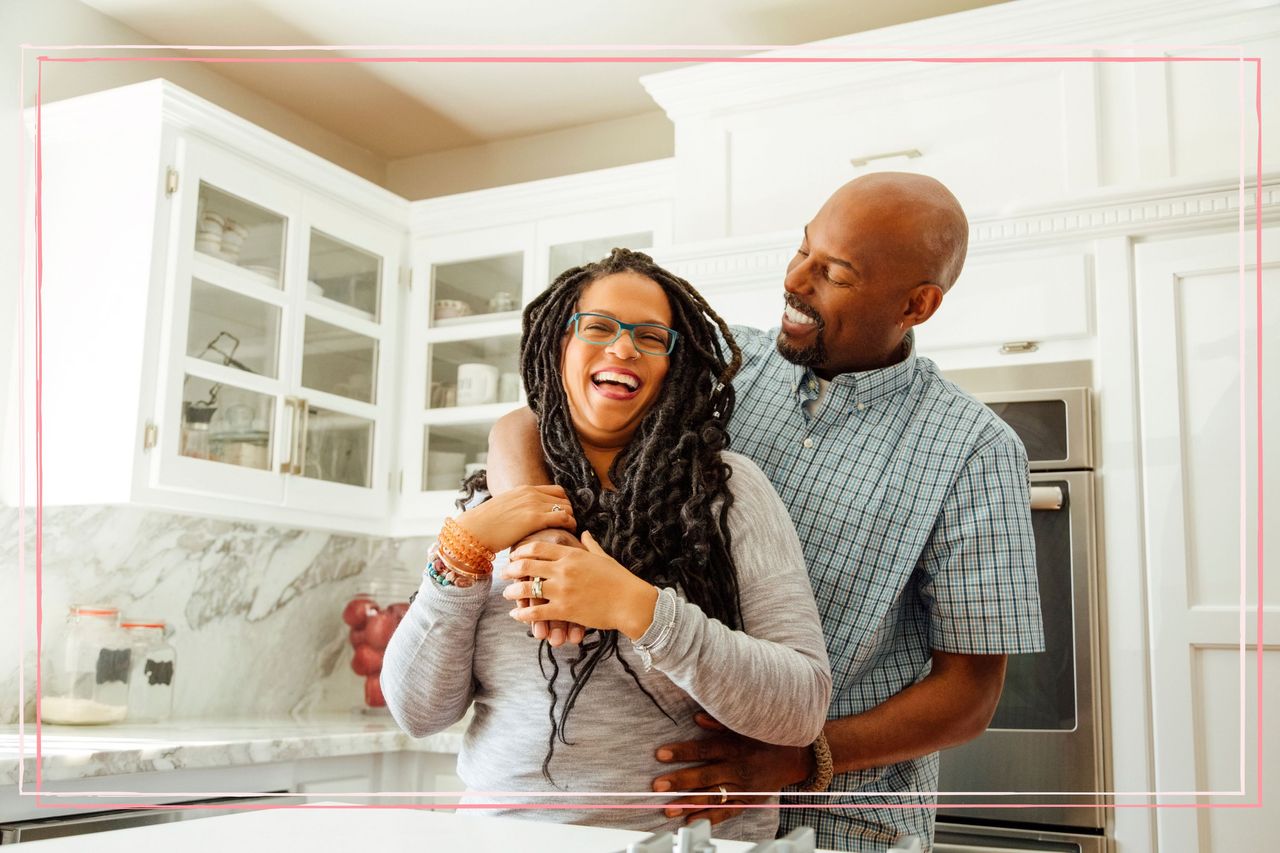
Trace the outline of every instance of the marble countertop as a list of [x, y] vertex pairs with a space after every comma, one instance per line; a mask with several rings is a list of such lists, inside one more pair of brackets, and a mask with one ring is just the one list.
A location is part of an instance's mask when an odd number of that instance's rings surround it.
[[[40, 734], [41, 778], [51, 781], [164, 770], [230, 767], [320, 758], [407, 751], [457, 754], [469, 718], [433, 736], [417, 739], [401, 731], [389, 715], [369, 715], [355, 711], [300, 717], [204, 720], [176, 720], [152, 724], [132, 723], [98, 726], [42, 725]], [[21, 742], [18, 725], [0, 726], [0, 782], [17, 784], [19, 761], [24, 762], [26, 779], [35, 779], [36, 726], [27, 723]]]

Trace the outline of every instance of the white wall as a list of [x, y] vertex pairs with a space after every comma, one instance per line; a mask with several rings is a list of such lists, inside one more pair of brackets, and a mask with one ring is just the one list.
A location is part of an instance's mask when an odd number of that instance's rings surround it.
[[435, 152], [388, 162], [385, 187], [411, 200], [415, 200], [666, 158], [674, 155], [674, 127], [661, 110], [643, 114], [480, 145]]

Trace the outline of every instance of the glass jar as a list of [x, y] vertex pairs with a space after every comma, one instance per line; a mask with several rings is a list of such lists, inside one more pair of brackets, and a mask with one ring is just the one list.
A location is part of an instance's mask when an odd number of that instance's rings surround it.
[[353, 651], [350, 663], [353, 672], [364, 679], [363, 693], [365, 705], [360, 709], [366, 713], [386, 713], [380, 678], [383, 653], [392, 635], [409, 608], [409, 598], [418, 589], [418, 583], [407, 571], [396, 569], [376, 573], [358, 584], [343, 610], [342, 617]]
[[162, 620], [154, 619], [126, 618], [120, 624], [130, 635], [133, 651], [128, 702], [128, 720], [140, 722], [156, 722], [166, 720], [171, 716], [176, 652], [166, 640], [166, 625]]
[[69, 609], [64, 638], [50, 647], [43, 666], [40, 714], [44, 723], [79, 725], [112, 723], [122, 721], [127, 714], [132, 648], [129, 635], [119, 624], [119, 610], [110, 607], [73, 605]]

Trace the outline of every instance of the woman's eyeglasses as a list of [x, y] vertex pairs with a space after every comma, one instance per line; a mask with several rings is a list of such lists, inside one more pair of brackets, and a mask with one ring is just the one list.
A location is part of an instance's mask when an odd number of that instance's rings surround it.
[[573, 327], [577, 338], [589, 344], [604, 346], [618, 341], [624, 331], [630, 334], [633, 345], [641, 353], [656, 355], [669, 355], [673, 350], [679, 334], [673, 329], [657, 324], [642, 323], [638, 324], [625, 323], [607, 315], [579, 312], [571, 316], [565, 328]]

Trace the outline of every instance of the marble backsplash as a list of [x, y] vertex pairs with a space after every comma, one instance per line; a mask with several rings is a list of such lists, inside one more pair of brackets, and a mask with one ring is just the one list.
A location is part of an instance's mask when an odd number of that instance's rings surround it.
[[[56, 643], [65, 634], [65, 615], [70, 604], [106, 604], [120, 608], [123, 615], [164, 619], [173, 630], [169, 641], [177, 653], [174, 705], [175, 718], [241, 717], [355, 709], [363, 704], [363, 680], [349, 669], [351, 649], [339, 614], [361, 582], [393, 574], [416, 584], [431, 539], [391, 539], [354, 536], [181, 515], [121, 506], [47, 507], [43, 514], [43, 560], [41, 576], [44, 644]], [[36, 595], [34, 515], [29, 510], [21, 532], [18, 510], [0, 507], [0, 566], [6, 567], [3, 648], [6, 652], [0, 659], [0, 724], [34, 718]], [[18, 595], [19, 532], [26, 534], [25, 589]], [[19, 700], [19, 655], [24, 668], [25, 702]]]

